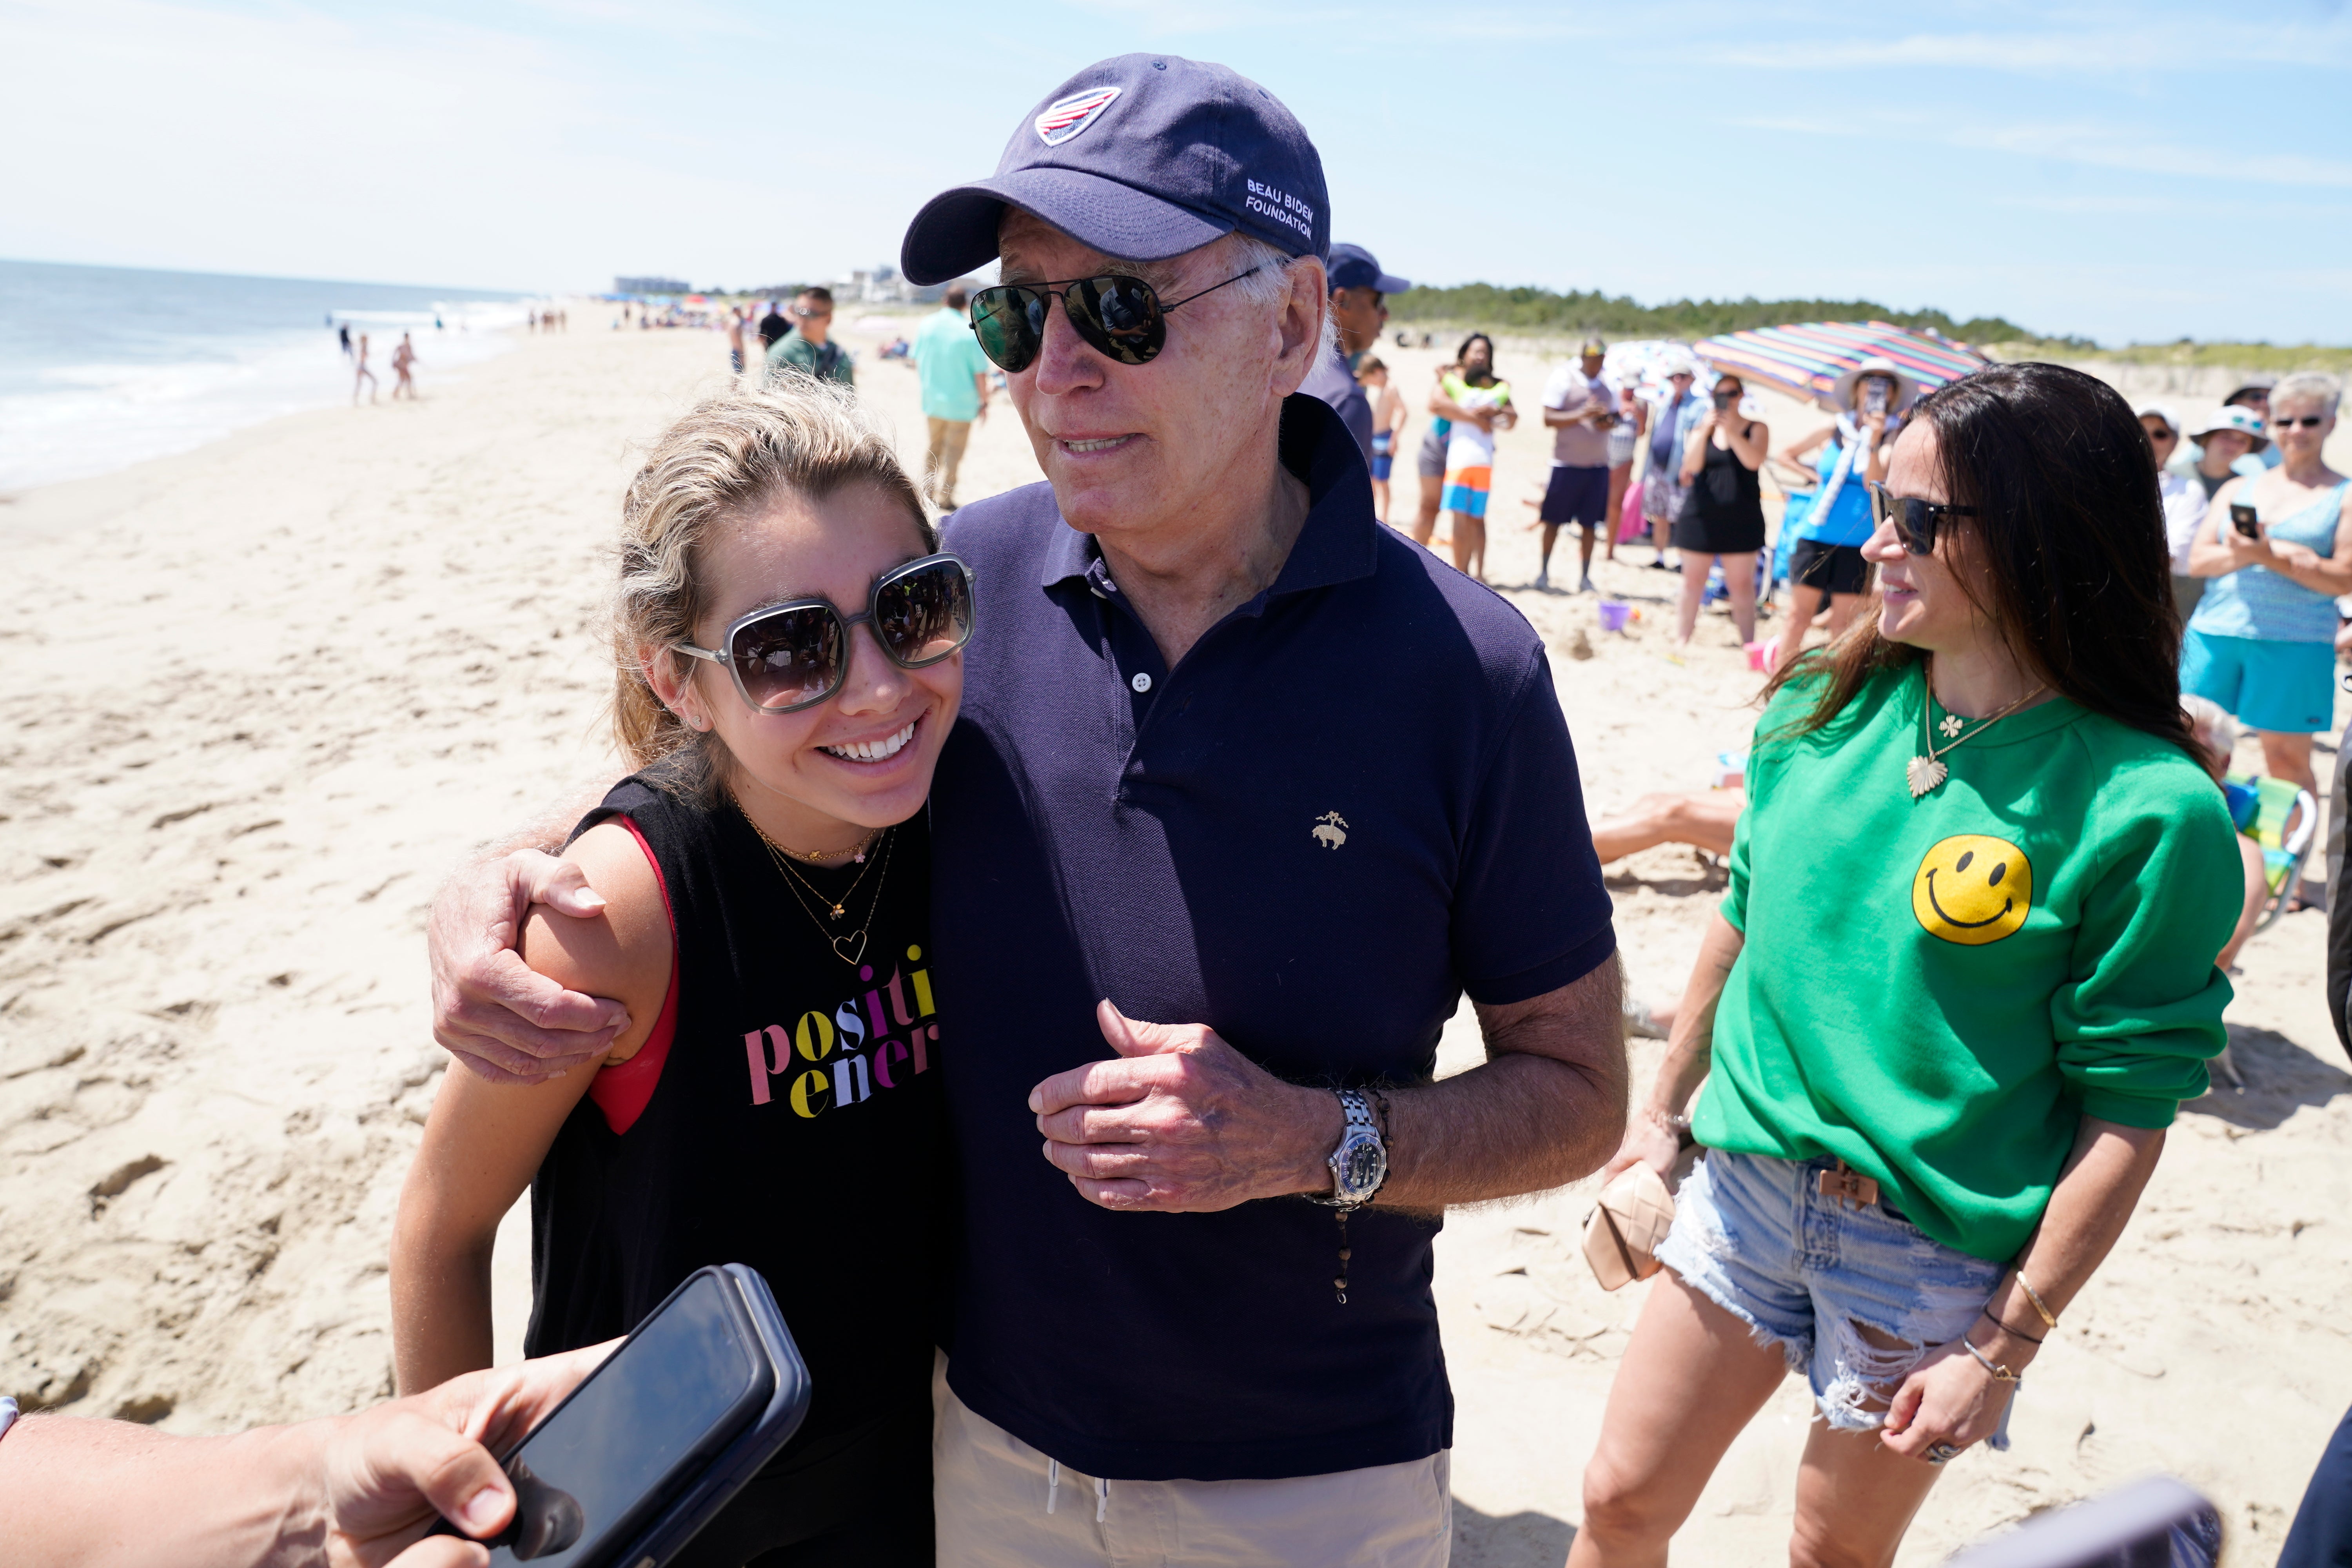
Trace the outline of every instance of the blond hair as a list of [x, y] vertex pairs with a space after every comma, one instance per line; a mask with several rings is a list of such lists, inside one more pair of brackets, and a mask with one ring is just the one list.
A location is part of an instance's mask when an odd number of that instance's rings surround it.
[[716, 528], [751, 515], [782, 493], [817, 501], [853, 483], [871, 484], [902, 504], [929, 550], [937, 543], [917, 492], [887, 441], [845, 390], [800, 374], [771, 378], [759, 391], [742, 387], [700, 402], [658, 438], [630, 485], [624, 502], [617, 578], [609, 617], [616, 679], [611, 713], [616, 743], [633, 770], [653, 770], [678, 794], [708, 799], [730, 762], [715, 732], [695, 731], [662, 701], [647, 676], [648, 661], [667, 661], [666, 674], [682, 678], [687, 668], [672, 646], [691, 641], [711, 597], [700, 568]]

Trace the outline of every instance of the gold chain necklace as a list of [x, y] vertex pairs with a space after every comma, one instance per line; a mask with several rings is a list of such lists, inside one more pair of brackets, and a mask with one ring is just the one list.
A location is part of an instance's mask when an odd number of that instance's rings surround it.
[[[801, 906], [821, 936], [826, 937], [836, 957], [854, 967], [860, 963], [868, 942], [868, 935], [887, 884], [887, 868], [895, 847], [895, 837], [890, 829], [876, 830], [883, 837], [882, 853], [879, 858], [880, 872], [866, 916], [856, 930], [838, 936], [831, 935], [827, 927], [800, 891], [801, 879], [757, 826], [751, 823], [796, 903]], [[831, 902], [830, 916], [836, 921], [845, 913], [843, 902]], [[856, 884], [843, 896], [845, 901], [855, 890]], [[826, 901], [820, 892], [819, 901]]]
[[[1906, 780], [1915, 801], [1936, 790], [1948, 777], [1949, 768], [1939, 758], [2026, 705], [2047, 689], [2040, 683], [2026, 694], [1979, 722], [1974, 729], [1966, 729], [1966, 721], [1957, 714], [1948, 713], [1939, 725], [1930, 726], [1933, 701], [1931, 670], [1923, 670], [1923, 705], [1922, 721], [1927, 755], [1914, 757], [1906, 765]], [[1937, 746], [1932, 730], [1939, 728], [1946, 738], [1945, 745]]]
[[[798, 851], [781, 845], [764, 832], [730, 790], [730, 797], [763, 843], [772, 853], [789, 859], [816, 864], [845, 851]], [[848, 853], [854, 862], [863, 863], [866, 858], [866, 852], [883, 829], [871, 829]]]

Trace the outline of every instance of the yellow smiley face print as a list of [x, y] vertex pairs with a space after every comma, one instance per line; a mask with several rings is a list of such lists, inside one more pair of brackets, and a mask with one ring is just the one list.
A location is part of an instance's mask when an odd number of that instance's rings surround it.
[[1988, 836], [1963, 835], [1945, 838], [1928, 848], [1915, 875], [1912, 892], [1914, 914], [1925, 931], [1942, 940], [1963, 945], [1984, 945], [2011, 935], [2025, 922], [2033, 889], [2031, 863], [2021, 849], [2006, 840]]

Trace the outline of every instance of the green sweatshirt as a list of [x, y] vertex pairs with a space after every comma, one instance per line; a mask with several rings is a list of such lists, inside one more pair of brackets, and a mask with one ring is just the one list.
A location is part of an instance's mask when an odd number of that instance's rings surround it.
[[1832, 1155], [1878, 1179], [1888, 1199], [1933, 1238], [1986, 1260], [2011, 1259], [2038, 1223], [2084, 1115], [2139, 1128], [2168, 1127], [2179, 1102], [2207, 1090], [2205, 1061], [2226, 1043], [2220, 1018], [2232, 992], [2213, 961], [2232, 930], [2242, 900], [2242, 868], [2223, 796], [2179, 747], [2057, 698], [2008, 718], [1944, 754], [1951, 776], [1922, 800], [1911, 797], [1905, 765], [1924, 750], [1922, 666], [1873, 679], [1830, 727], [1799, 740], [1773, 739], [1810, 710], [1817, 683], [1784, 687], [1758, 724], [1722, 914], [1746, 939], [1716, 1016], [1712, 1068], [1693, 1127], [1703, 1145], [1798, 1161]]

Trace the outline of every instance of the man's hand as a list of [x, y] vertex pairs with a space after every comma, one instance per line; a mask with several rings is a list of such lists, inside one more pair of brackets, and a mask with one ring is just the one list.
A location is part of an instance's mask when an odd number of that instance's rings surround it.
[[355, 1568], [479, 1568], [489, 1553], [478, 1541], [423, 1536], [436, 1514], [481, 1539], [506, 1528], [515, 1510], [515, 1491], [493, 1455], [509, 1447], [538, 1424], [621, 1342], [616, 1341], [506, 1368], [469, 1373], [409, 1398], [393, 1401], [357, 1415], [321, 1423], [320, 1464], [329, 1562]]
[[1345, 1120], [1335, 1095], [1277, 1079], [1202, 1026], [1147, 1023], [1128, 1018], [1106, 999], [1097, 1008], [1100, 1028], [1118, 1057], [1059, 1073], [1036, 1085], [1028, 1101], [1046, 1141], [1044, 1153], [1090, 1202], [1113, 1210], [1213, 1213], [1259, 1198], [1329, 1189], [1327, 1158], [1339, 1144]]
[[579, 868], [536, 851], [524, 850], [462, 870], [445, 887], [433, 907], [426, 935], [433, 978], [435, 1038], [462, 1063], [489, 1082], [538, 1082], [598, 1060], [629, 1023], [626, 1009], [617, 1002], [571, 992], [530, 970], [516, 950], [523, 920], [533, 903], [543, 903], [567, 915], [587, 919], [602, 911], [605, 901], [588, 886]]

